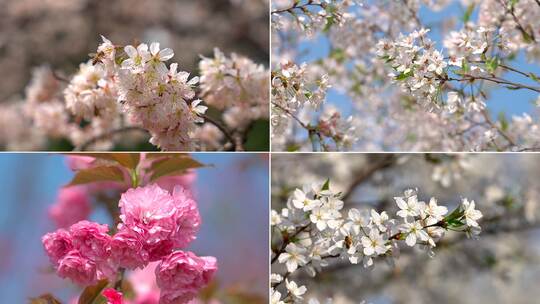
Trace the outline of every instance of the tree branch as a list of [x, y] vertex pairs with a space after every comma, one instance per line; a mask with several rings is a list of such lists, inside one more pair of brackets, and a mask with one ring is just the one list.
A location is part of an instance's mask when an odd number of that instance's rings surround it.
[[128, 127], [117, 128], [119, 129], [114, 129], [106, 133], [99, 135], [96, 136], [90, 139], [74, 149], [74, 151], [84, 151], [90, 146], [101, 140], [104, 140], [118, 134], [126, 132], [134, 131], [138, 131], [142, 132], [147, 133], [147, 130], [138, 126], [126, 126]]

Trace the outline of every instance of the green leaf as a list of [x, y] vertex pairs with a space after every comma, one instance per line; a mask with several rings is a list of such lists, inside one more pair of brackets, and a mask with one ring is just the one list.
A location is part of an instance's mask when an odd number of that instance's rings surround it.
[[462, 18], [462, 19], [464, 23], [467, 23], [470, 19], [475, 7], [475, 4], [473, 3], [471, 3], [467, 8]]
[[540, 82], [540, 78], [533, 73], [531, 73], [533, 72], [529, 73], [529, 75], [531, 78], [532, 79], [537, 82]]
[[246, 137], [246, 141], [244, 144], [244, 149], [247, 151], [268, 151], [269, 149], [270, 138], [269, 137], [270, 132], [269, 131], [269, 124], [268, 120], [256, 120], [251, 126], [248, 132]]
[[408, 78], [413, 75], [413, 71], [411, 70], [405, 73], [401, 73], [394, 78], [399, 81], [404, 80]]
[[75, 175], [71, 181], [67, 186], [79, 185], [84, 184], [96, 182], [110, 181], [123, 182], [124, 180], [124, 175], [123, 171], [119, 168], [115, 166], [101, 166], [97, 167], [91, 168], [77, 171]]
[[510, 0], [510, 2], [509, 3], [511, 8], [515, 6], [519, 1], [520, 0]]
[[462, 62], [462, 71], [465, 73], [469, 71], [470, 69], [469, 65], [466, 59], [463, 59]]
[[289, 152], [295, 152], [300, 150], [301, 146], [297, 144], [291, 144], [289, 145], [288, 145], [286, 149], [288, 153]]
[[51, 294], [49, 293], [41, 295], [39, 297], [35, 298], [30, 298], [29, 301], [30, 304], [61, 304], [60, 300], [59, 300]]
[[498, 116], [498, 119], [501, 125], [501, 130], [503, 131], [507, 131], [509, 126], [508, 120], [506, 118], [505, 114], [502, 112], [500, 112]]
[[195, 160], [188, 156], [181, 157], [175, 157], [162, 160], [153, 163], [151, 169], [152, 173], [150, 181], [154, 181], [159, 178], [164, 176], [177, 175], [182, 173], [189, 169], [199, 168], [204, 166], [203, 164]]
[[109, 283], [107, 279], [99, 281], [96, 285], [86, 287], [81, 294], [79, 298], [78, 304], [97, 304], [99, 300], [101, 293]]
[[330, 53], [330, 57], [334, 59], [338, 62], [341, 63], [345, 61], [346, 57], [345, 51], [343, 49], [339, 48], [334, 48]]
[[499, 65], [499, 61], [498, 57], [494, 57], [490, 59], [487, 59], [485, 64], [488, 71], [488, 72], [493, 73], [495, 72]]
[[523, 39], [525, 43], [531, 43], [533, 42], [533, 38], [524, 30], [522, 30], [521, 32], [522, 36], [522, 40]]
[[328, 178], [323, 185], [321, 189], [322, 191], [329, 190], [330, 184], [330, 179]]
[[454, 219], [446, 222], [448, 227], [453, 228], [459, 228], [465, 225], [465, 223], [460, 220]]
[[461, 217], [463, 215], [463, 211], [461, 210], [461, 206], [459, 206], [455, 209], [448, 215], [442, 220], [445, 222], [449, 222]]
[[327, 33], [330, 29], [335, 23], [335, 19], [334, 15], [330, 15], [330, 16], [326, 18], [326, 22], [325, 26], [323, 30], [324, 33]]

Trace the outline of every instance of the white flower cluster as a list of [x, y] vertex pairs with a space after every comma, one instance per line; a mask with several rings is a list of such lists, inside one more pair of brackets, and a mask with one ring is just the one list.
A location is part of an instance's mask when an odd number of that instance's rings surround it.
[[[437, 241], [444, 236], [445, 230], [464, 231], [471, 235], [477, 235], [480, 231], [478, 220], [482, 218], [482, 213], [475, 209], [475, 202], [466, 199], [449, 215], [447, 207], [439, 206], [435, 197], [427, 203], [419, 201], [416, 190], [406, 190], [403, 196], [394, 198], [399, 209], [394, 219], [385, 211], [349, 209], [345, 216], [343, 212], [344, 203], [340, 199], [341, 194], [330, 190], [328, 181], [323, 184], [315, 184], [304, 186], [302, 190], [296, 189], [292, 197], [288, 198], [287, 207], [278, 212], [273, 209], [271, 215], [271, 225], [274, 239], [279, 239], [279, 246], [273, 246], [272, 264], [276, 262], [285, 266], [285, 274], [281, 275], [276, 272], [271, 275], [272, 295], [272, 303], [292, 303], [301, 302], [307, 290], [305, 286], [299, 286], [288, 277], [301, 267], [313, 276], [324, 267], [329, 265], [329, 259], [338, 258], [347, 260], [353, 264], [362, 263], [364, 267], [374, 266], [374, 259], [384, 259], [389, 262], [399, 255], [399, 242], [404, 241], [410, 247], [418, 245], [428, 251], [431, 257]], [[277, 289], [285, 281], [285, 290]], [[286, 294], [282, 299], [282, 293]]]
[[[33, 70], [32, 79], [26, 89], [26, 98], [18, 105], [3, 106], [0, 113], [6, 126], [0, 134], [0, 143], [7, 148], [43, 149], [50, 139], [66, 139], [77, 148], [83, 147], [98, 150], [111, 148], [119, 130], [146, 129], [151, 134], [150, 143], [164, 150], [214, 150], [222, 148], [224, 133], [213, 124], [204, 124], [204, 115], [207, 109], [196, 96], [196, 86], [200, 79], [178, 69], [178, 63], [166, 64], [174, 55], [171, 48], [160, 49], [159, 43], [118, 46], [102, 36], [103, 41], [98, 47], [93, 59], [80, 65], [78, 71], [68, 80], [52, 71], [47, 65]], [[267, 69], [246, 58], [234, 54], [229, 58], [216, 49], [214, 58], [203, 58], [200, 65], [202, 74], [201, 90], [211, 104], [223, 112], [223, 122], [235, 131], [244, 132], [256, 119], [268, 119], [269, 76]], [[122, 136], [135, 136], [126, 131]]]
[[337, 150], [346, 150], [351, 148], [358, 138], [357, 135], [357, 125], [356, 120], [351, 115], [345, 119], [342, 118], [340, 112], [334, 107], [330, 106], [326, 106], [319, 120], [317, 128], [321, 135], [332, 139], [336, 145]]
[[[131, 123], [142, 126], [150, 132], [151, 136], [150, 142], [164, 150], [191, 150], [196, 123], [204, 122], [200, 115], [205, 113], [206, 107], [200, 105], [200, 100], [189, 101], [195, 97], [194, 87], [198, 82], [198, 77], [189, 78], [189, 73], [178, 70], [178, 63], [172, 63], [168, 68], [165, 63], [174, 56], [172, 49], [167, 48], [160, 50], [159, 43], [153, 43], [149, 46], [143, 43], [136, 47], [129, 45], [123, 48], [122, 53], [108, 40], [103, 36], [103, 43], [99, 46], [97, 57], [104, 69], [113, 75], [113, 79], [118, 79], [112, 84], [118, 89], [118, 100], [122, 105]], [[121, 63], [117, 63], [117, 58], [121, 59]]]
[[254, 121], [258, 119], [268, 119], [269, 78], [268, 71], [263, 65], [257, 64], [248, 58], [232, 53], [229, 59], [218, 49], [214, 49], [214, 58], [209, 58], [203, 57], [199, 64], [201, 79], [200, 85], [204, 99], [207, 104], [220, 110], [224, 110], [223, 119], [226, 125], [234, 129], [244, 130]]
[[434, 48], [434, 42], [427, 37], [428, 29], [422, 29], [405, 36], [401, 34], [396, 41], [384, 40], [379, 41], [377, 45], [377, 55], [390, 63], [396, 72], [389, 75], [396, 81], [400, 82], [402, 87], [425, 106], [436, 106], [439, 98], [440, 88], [447, 74], [446, 69], [448, 64], [444, 58], [443, 54]]
[[333, 25], [341, 26], [345, 21], [350, 13], [347, 12], [355, 5], [361, 5], [363, 1], [357, 0], [301, 0], [299, 1], [285, 0], [272, 1], [272, 26], [276, 29], [288, 28], [293, 26], [296, 27], [307, 35], [312, 35], [319, 31], [328, 31]]
[[271, 85], [272, 97], [272, 114], [271, 118], [272, 130], [272, 136], [282, 133], [287, 126], [291, 119], [291, 115], [295, 115], [303, 106], [308, 106], [314, 109], [318, 109], [326, 97], [326, 93], [329, 87], [327, 75], [323, 75], [319, 78], [315, 77], [308, 72], [306, 63], [299, 66], [292, 62], [288, 61], [283, 61], [278, 70], [272, 72], [272, 81]]

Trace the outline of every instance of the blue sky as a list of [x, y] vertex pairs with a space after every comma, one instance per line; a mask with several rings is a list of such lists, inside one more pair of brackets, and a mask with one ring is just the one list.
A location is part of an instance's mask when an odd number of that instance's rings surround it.
[[[491, 90], [492, 94], [489, 100], [488, 107], [493, 117], [497, 117], [500, 112], [504, 112], [506, 116], [517, 115], [527, 112], [531, 112], [534, 107], [533, 102], [538, 97], [538, 93], [528, 90], [509, 90], [505, 88]], [[443, 10], [438, 12], [434, 12], [423, 6], [418, 14], [424, 25], [436, 22], [449, 16], [455, 16], [458, 21], [455, 29], [459, 30], [462, 25], [460, 19], [463, 14], [463, 10], [459, 1], [455, 1]], [[302, 57], [299, 61], [313, 61], [327, 56], [330, 49], [328, 38], [319, 36], [313, 40], [304, 42], [300, 45]], [[351, 113], [352, 107], [348, 97], [336, 91], [331, 89], [328, 94], [327, 100], [335, 104], [346, 114]], [[520, 70], [540, 74], [540, 66], [528, 64], [522, 53], [511, 65]], [[534, 85], [529, 79], [518, 76], [514, 74], [507, 74], [503, 77], [508, 80]], [[437, 42], [437, 48], [443, 49], [441, 35], [437, 29], [432, 29], [430, 36], [433, 40]], [[471, 17], [471, 21], [475, 21], [478, 13], [477, 8]]]
[[[203, 222], [197, 239], [190, 245], [189, 249], [200, 255], [212, 255], [217, 256], [220, 266], [217, 279], [228, 286], [241, 282], [249, 282], [261, 294], [266, 295], [267, 283], [268, 226], [260, 224], [268, 222], [268, 166], [264, 154], [240, 154], [200, 153], [193, 157], [206, 164], [213, 164], [213, 167], [199, 169], [195, 190]], [[26, 303], [27, 297], [50, 291], [66, 300], [79, 292], [76, 287], [52, 274], [43, 273], [48, 264], [41, 246], [40, 238], [45, 233], [56, 229], [47, 216], [47, 207], [54, 203], [57, 191], [60, 187], [68, 182], [73, 174], [66, 166], [62, 155], [42, 154], [0, 154], [0, 192], [3, 196], [0, 211], [0, 293], [2, 297], [2, 303]], [[102, 223], [110, 221], [104, 212], [97, 211], [91, 218]], [[249, 271], [238, 271], [241, 262]]]

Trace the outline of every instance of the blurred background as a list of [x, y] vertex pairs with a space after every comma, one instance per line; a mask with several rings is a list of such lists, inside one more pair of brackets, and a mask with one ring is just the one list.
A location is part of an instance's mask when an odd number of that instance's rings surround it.
[[375, 268], [371, 270], [339, 260], [333, 262], [313, 279], [300, 270], [291, 277], [300, 285], [306, 285], [309, 292], [303, 299], [318, 298], [323, 304], [325, 299], [332, 298], [334, 304], [348, 304], [367, 303], [380, 304], [415, 303], [536, 303], [540, 295], [540, 228], [540, 154], [350, 154], [276, 154], [272, 156], [272, 209], [280, 212], [294, 189], [307, 183], [323, 182], [329, 177], [332, 190], [343, 191], [344, 213], [350, 208], [386, 210], [390, 217], [394, 217], [397, 210], [393, 197], [402, 195], [405, 189], [418, 188], [419, 199], [426, 201], [433, 197], [451, 210], [465, 198], [473, 199], [484, 217], [480, 222], [482, 229], [479, 240], [467, 239], [463, 233], [447, 232], [435, 249], [435, 256], [431, 259], [425, 251], [401, 247], [401, 255], [396, 261], [395, 267], [391, 267], [381, 260], [375, 262]]
[[135, 41], [148, 42], [159, 41], [162, 48], [169, 47], [174, 50], [175, 56], [171, 62], [178, 62], [181, 69], [196, 74], [199, 55], [212, 56], [214, 46], [219, 48], [226, 53], [235, 52], [249, 57], [257, 62], [268, 66], [269, 57], [268, 0], [119, 0], [0, 0], [0, 75], [9, 75], [0, 84], [0, 101], [23, 93], [23, 89], [28, 84], [32, 67], [48, 64], [54, 69], [63, 71], [68, 75], [75, 72], [81, 62], [85, 62], [89, 59], [88, 54], [94, 52], [101, 41], [100, 35], [104, 35], [116, 44], [129, 44]]
[[[187, 249], [201, 256], [206, 255], [216, 256], [219, 264], [214, 287], [220, 295], [228, 294], [223, 303], [266, 303], [268, 299], [268, 226], [268, 184], [269, 178], [267, 154], [238, 154], [200, 153], [192, 156], [199, 161], [213, 166], [196, 170], [197, 177], [193, 188], [202, 218], [202, 225], [196, 239]], [[80, 294], [80, 288], [57, 276], [49, 270], [49, 263], [41, 244], [41, 236], [57, 229], [48, 216], [48, 208], [55, 202], [58, 189], [69, 182], [73, 174], [66, 164], [66, 157], [58, 154], [0, 154], [0, 191], [3, 195], [0, 212], [0, 292], [3, 303], [26, 303], [28, 298], [51, 292], [66, 303]], [[111, 219], [106, 210], [96, 209], [90, 219], [111, 225]]]

